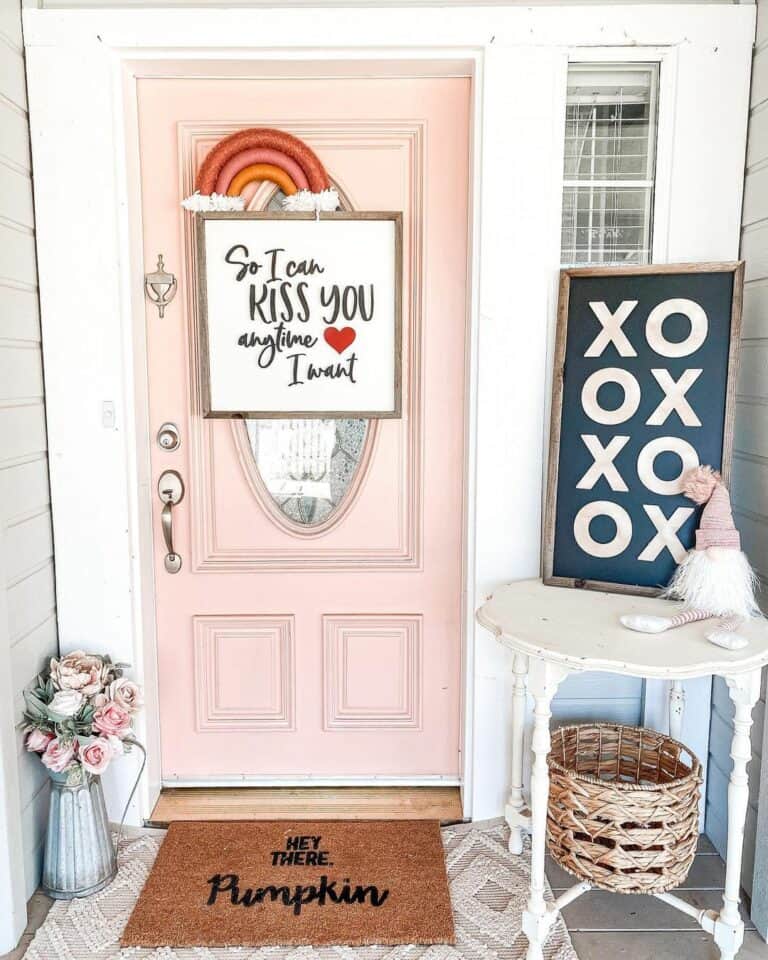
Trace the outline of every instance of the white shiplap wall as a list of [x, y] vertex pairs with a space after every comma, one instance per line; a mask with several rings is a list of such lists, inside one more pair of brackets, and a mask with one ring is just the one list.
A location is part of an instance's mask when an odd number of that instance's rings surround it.
[[[738, 385], [731, 492], [735, 518], [742, 537], [742, 545], [764, 584], [768, 581], [768, 0], [758, 2], [757, 35], [753, 65], [750, 119], [747, 149], [741, 254], [746, 261], [744, 305], [740, 366]], [[721, 678], [715, 678], [713, 689], [706, 823], [706, 831], [721, 854], [725, 853], [727, 814], [727, 785], [731, 767], [730, 753], [732, 708], [725, 683]], [[765, 677], [760, 700], [754, 711], [752, 737], [753, 752], [750, 767], [750, 803], [745, 826], [744, 866], [742, 879], [745, 890], [751, 894], [757, 815], [757, 792], [759, 783], [765, 709]], [[763, 587], [763, 602], [768, 596], [768, 591]]]
[[[57, 649], [52, 535], [51, 530], [36, 265], [30, 152], [20, 8], [20, 0], [0, 0], [0, 564], [7, 616], [0, 626], [0, 671], [9, 669], [14, 693], [14, 721], [19, 724], [23, 703], [21, 690]], [[28, 898], [37, 886], [47, 805], [47, 779], [37, 758], [25, 753], [19, 725], [16, 736], [26, 892]]]

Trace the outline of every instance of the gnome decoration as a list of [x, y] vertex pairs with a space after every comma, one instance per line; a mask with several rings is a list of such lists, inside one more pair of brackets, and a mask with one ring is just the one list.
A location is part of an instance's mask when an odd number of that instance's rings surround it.
[[751, 617], [760, 615], [754, 592], [756, 577], [745, 555], [740, 548], [740, 536], [734, 525], [729, 494], [718, 473], [708, 466], [698, 466], [687, 473], [683, 479], [683, 491], [687, 497], [704, 506], [696, 534], [695, 548], [688, 552], [662, 596], [685, 601], [685, 610], [674, 616], [625, 615], [620, 618], [623, 625], [638, 632], [657, 633], [692, 622], [712, 618], [720, 618], [720, 623], [705, 636], [709, 641], [726, 649], [737, 650], [747, 646], [748, 640], [737, 633], [739, 625]]

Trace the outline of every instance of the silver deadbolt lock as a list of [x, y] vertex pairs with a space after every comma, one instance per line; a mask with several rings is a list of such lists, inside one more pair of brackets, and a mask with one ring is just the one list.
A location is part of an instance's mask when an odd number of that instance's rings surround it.
[[172, 575], [180, 571], [182, 564], [181, 556], [175, 551], [173, 541], [173, 507], [177, 505], [183, 500], [185, 489], [181, 475], [176, 470], [167, 470], [162, 473], [158, 481], [158, 494], [160, 499], [164, 504], [161, 515], [161, 524], [167, 552], [164, 561], [165, 570]]
[[169, 452], [173, 452], [180, 446], [181, 440], [179, 428], [173, 422], [166, 422], [160, 427], [156, 436], [158, 445], [163, 449]]

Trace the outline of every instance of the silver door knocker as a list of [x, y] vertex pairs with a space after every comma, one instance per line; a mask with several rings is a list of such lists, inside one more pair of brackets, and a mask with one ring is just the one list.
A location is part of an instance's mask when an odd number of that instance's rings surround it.
[[163, 258], [162, 254], [158, 254], [157, 271], [145, 274], [144, 288], [147, 298], [157, 306], [160, 319], [164, 318], [165, 309], [174, 298], [177, 291], [177, 280], [174, 275], [165, 271]]

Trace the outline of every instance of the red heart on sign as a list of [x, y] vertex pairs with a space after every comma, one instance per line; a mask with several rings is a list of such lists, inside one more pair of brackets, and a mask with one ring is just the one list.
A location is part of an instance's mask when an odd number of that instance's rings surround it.
[[356, 337], [356, 331], [351, 327], [335, 328], [337, 327], [328, 327], [324, 332], [324, 338], [329, 345], [339, 354], [343, 353], [352, 343]]

